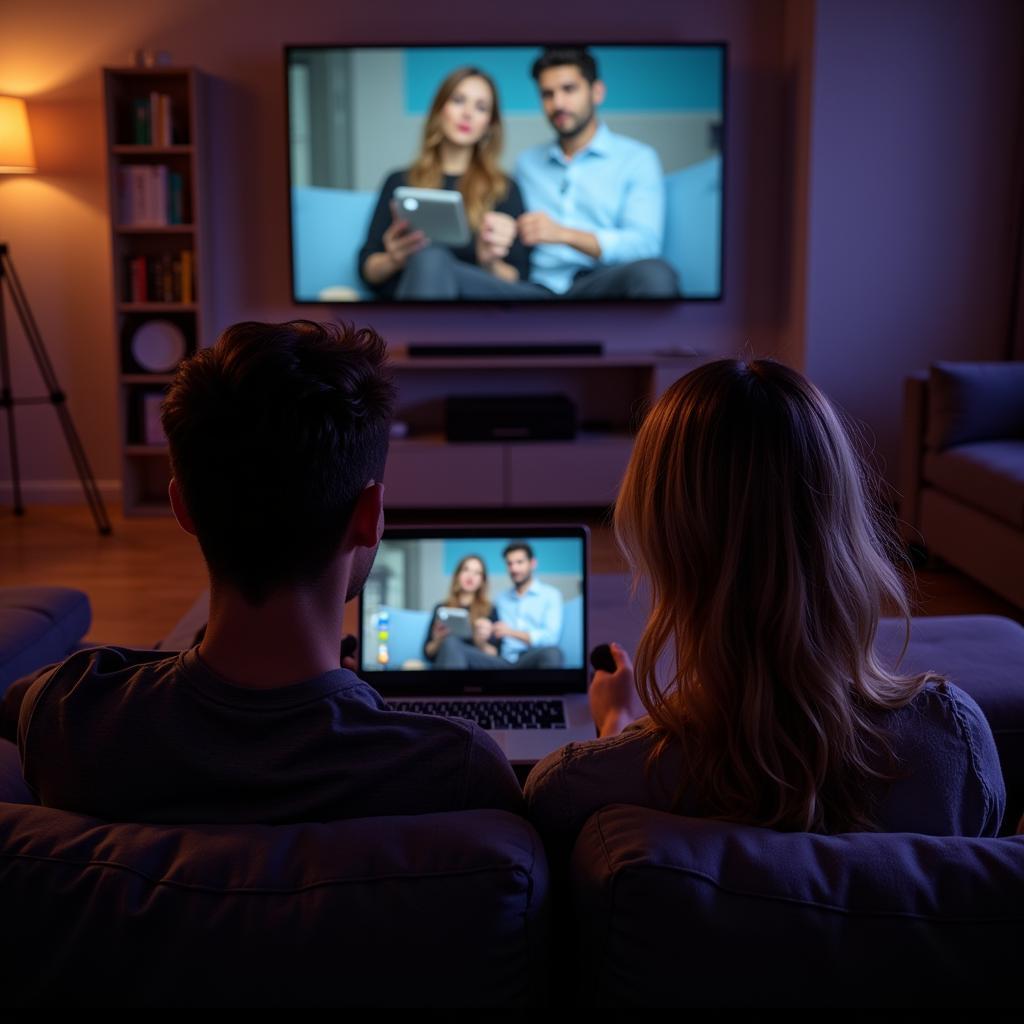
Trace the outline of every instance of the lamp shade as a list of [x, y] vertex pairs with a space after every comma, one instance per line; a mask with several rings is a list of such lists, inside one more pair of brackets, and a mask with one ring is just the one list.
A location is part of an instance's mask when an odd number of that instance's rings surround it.
[[35, 158], [24, 99], [17, 97], [0, 96], [0, 173], [27, 173], [36, 171]]

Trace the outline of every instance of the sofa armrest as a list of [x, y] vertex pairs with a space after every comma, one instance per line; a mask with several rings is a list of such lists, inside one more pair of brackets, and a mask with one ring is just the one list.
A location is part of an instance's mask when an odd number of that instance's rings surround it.
[[19, 752], [15, 744], [5, 739], [0, 739], [0, 802], [16, 804], [36, 804], [35, 798], [25, 781], [22, 773]]
[[907, 377], [904, 383], [904, 399], [901, 450], [901, 468], [900, 530], [903, 540], [909, 544], [922, 542], [919, 529], [920, 492], [922, 484], [922, 468], [927, 422], [927, 397], [928, 375], [926, 371], [919, 371]]

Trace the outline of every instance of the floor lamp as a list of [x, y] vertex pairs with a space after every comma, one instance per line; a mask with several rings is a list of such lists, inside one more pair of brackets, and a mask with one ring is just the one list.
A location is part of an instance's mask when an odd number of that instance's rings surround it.
[[[41, 404], [49, 402], [54, 408], [98, 531], [103, 535], [111, 533], [111, 525], [100, 493], [66, 402], [66, 395], [61, 389], [38, 327], [14, 267], [8, 244], [0, 242], [0, 407], [7, 421], [14, 510], [14, 515], [24, 515], [14, 411], [16, 405]], [[35, 171], [35, 162], [25, 103], [21, 98], [0, 96], [0, 173], [25, 173]], [[12, 391], [4, 303], [5, 288], [9, 293], [48, 393], [40, 397], [15, 398]]]

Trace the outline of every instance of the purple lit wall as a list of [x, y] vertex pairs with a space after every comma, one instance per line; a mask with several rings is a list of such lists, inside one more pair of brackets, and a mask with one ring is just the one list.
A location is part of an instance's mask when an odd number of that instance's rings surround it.
[[1021, 217], [1024, 59], [1024, 5], [1014, 2], [955, 3], [948, 0], [858, 0], [819, 0], [815, 15], [807, 219], [805, 369], [812, 378], [851, 413], [869, 425], [890, 481], [898, 478], [897, 452], [903, 376], [936, 360], [996, 360], [1009, 353], [1015, 253]]

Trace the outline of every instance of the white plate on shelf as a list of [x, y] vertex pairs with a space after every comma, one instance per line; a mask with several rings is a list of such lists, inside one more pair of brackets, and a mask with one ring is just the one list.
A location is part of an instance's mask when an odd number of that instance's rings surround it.
[[160, 373], [169, 373], [176, 369], [177, 365], [186, 355], [187, 347], [185, 336], [179, 327], [171, 321], [159, 319], [145, 321], [134, 333], [131, 342], [132, 357], [141, 368], [149, 372]]

